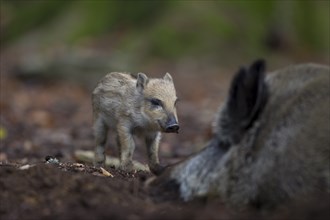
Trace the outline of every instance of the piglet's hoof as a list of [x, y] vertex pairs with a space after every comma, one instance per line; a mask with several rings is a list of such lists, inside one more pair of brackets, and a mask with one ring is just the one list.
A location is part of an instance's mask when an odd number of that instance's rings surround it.
[[149, 166], [151, 172], [156, 175], [158, 176], [162, 174], [166, 168], [166, 167], [159, 164], [157, 164], [155, 165]]

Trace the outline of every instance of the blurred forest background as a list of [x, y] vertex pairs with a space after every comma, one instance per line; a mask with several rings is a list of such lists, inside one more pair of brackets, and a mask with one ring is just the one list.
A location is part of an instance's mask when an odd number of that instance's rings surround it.
[[162, 65], [176, 67], [182, 65], [203, 65], [204, 71], [209, 67], [228, 67], [246, 63], [256, 58], [264, 57], [276, 66], [294, 62], [314, 61], [329, 64], [330, 36], [329, 0], [291, 0], [285, 1], [277, 0], [271, 1], [246, 0], [190, 1], [128, 1], [84, 0], [80, 1], [72, 0], [63, 1], [59, 0], [1, 0], [1, 52], [15, 48], [15, 52], [10, 53], [18, 63], [20, 70], [26, 72], [53, 72], [59, 74], [73, 74], [78, 71], [80, 76], [84, 73], [103, 73], [112, 70], [132, 71], [132, 72], [153, 70], [153, 67]]
[[94, 145], [91, 128], [92, 119], [90, 93], [97, 80], [108, 72], [117, 71], [134, 72], [144, 72], [153, 77], [160, 77], [167, 72], [172, 73], [181, 102], [178, 109], [182, 132], [177, 136], [166, 136], [161, 146], [162, 154], [173, 156], [173, 148], [180, 150], [186, 145], [189, 153], [193, 150], [190, 146], [202, 146], [209, 136], [214, 113], [225, 96], [230, 78], [240, 65], [246, 65], [258, 58], [266, 58], [270, 70], [290, 64], [306, 62], [314, 62], [330, 65], [330, 0], [269, 0], [165, 1], [47, 0], [0, 0], [0, 41], [1, 75], [0, 128], [1, 150], [6, 152], [3, 158], [13, 157], [20, 155], [39, 157], [44, 146], [47, 146], [45, 153], [56, 153], [56, 149], [66, 156], [66, 149], [91, 149]]
[[[177, 202], [155, 202], [143, 189], [147, 175], [130, 174], [106, 167], [115, 177], [104, 178], [91, 167], [94, 145], [92, 122], [91, 92], [97, 81], [108, 72], [119, 71], [135, 73], [144, 72], [150, 77], [161, 77], [167, 72], [171, 72], [180, 102], [177, 106], [180, 129], [179, 134], [164, 134], [159, 149], [160, 162], [164, 165], [173, 164], [203, 148], [212, 135], [212, 122], [219, 105], [225, 99], [231, 78], [241, 65], [248, 65], [254, 60], [260, 58], [266, 59], [269, 71], [295, 63], [312, 62], [330, 65], [330, 0], [204, 0], [167, 0], [160, 1], [116, 0], [0, 0], [0, 204], [0, 219], [205, 219], [226, 219], [230, 216], [221, 203], [209, 203], [208, 207], [192, 204], [185, 209]], [[146, 163], [146, 150], [138, 138], [133, 160]], [[317, 218], [324, 213], [314, 209], [307, 215], [308, 208], [293, 206], [302, 218]], [[106, 150], [108, 156], [118, 156], [114, 135], [110, 132]], [[54, 157], [67, 166], [62, 168], [73, 172], [58, 172], [57, 167], [45, 165], [45, 159]], [[327, 203], [317, 199], [314, 206], [325, 207]], [[259, 215], [252, 217], [248, 215], [242, 219], [264, 219]], [[155, 200], [162, 201], [162, 193], [155, 195]], [[284, 219], [292, 219], [290, 205], [288, 217]]]
[[[135, 173], [130, 174], [106, 167], [115, 177], [104, 178], [91, 167], [95, 142], [92, 130], [91, 92], [97, 81], [107, 73], [114, 71], [134, 72], [144, 72], [150, 77], [161, 77], [167, 72], [171, 72], [180, 102], [177, 106], [180, 129], [179, 134], [164, 134], [159, 149], [160, 162], [165, 165], [172, 164], [203, 148], [212, 135], [212, 122], [219, 106], [225, 99], [231, 78], [241, 65], [248, 65], [254, 60], [260, 58], [266, 59], [269, 71], [280, 68], [290, 64], [312, 62], [330, 65], [330, 0], [181, 0], [145, 1], [131, 0], [0, 0], [0, 204], [0, 219], [196, 219], [294, 219], [291, 212], [302, 213], [295, 219], [319, 218], [325, 212], [298, 206], [287, 206], [288, 217], [264, 218], [260, 215], [230, 218], [222, 203], [212, 203], [213, 198], [207, 199], [208, 206], [193, 204], [184, 209], [178, 203], [156, 202], [142, 189], [147, 176]], [[45, 159], [54, 157], [74, 172], [59, 172], [45, 163]], [[146, 164], [146, 149], [138, 139], [133, 159]], [[106, 150], [108, 156], [118, 157], [115, 139], [110, 132]], [[319, 199], [315, 201], [314, 207], [325, 207], [327, 203]], [[162, 201], [162, 195], [157, 193], [155, 200]]]

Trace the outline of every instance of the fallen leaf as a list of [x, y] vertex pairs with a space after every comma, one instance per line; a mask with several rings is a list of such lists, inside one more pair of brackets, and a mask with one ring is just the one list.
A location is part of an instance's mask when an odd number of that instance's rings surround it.
[[4, 127], [0, 126], [0, 140], [2, 140], [6, 138], [7, 136], [7, 131]]
[[100, 167], [101, 173], [106, 176], [114, 177], [111, 173], [104, 169], [105, 168]]
[[34, 165], [33, 165], [28, 164], [24, 165], [18, 168], [20, 170], [26, 170], [30, 168], [36, 166]]

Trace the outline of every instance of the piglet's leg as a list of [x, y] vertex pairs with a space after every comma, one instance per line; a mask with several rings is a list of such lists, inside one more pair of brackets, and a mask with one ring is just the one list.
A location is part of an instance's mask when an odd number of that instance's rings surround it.
[[133, 138], [130, 127], [125, 123], [118, 123], [117, 128], [117, 136], [120, 147], [120, 168], [126, 171], [130, 171], [133, 170], [133, 155], [135, 147], [134, 139]]
[[159, 144], [161, 137], [161, 133], [159, 132], [153, 132], [155, 133], [150, 133], [147, 135], [146, 136], [146, 143], [148, 156], [149, 162], [149, 167], [151, 171], [152, 172], [157, 175], [159, 175], [163, 170], [163, 168], [160, 164], [158, 154]]
[[96, 118], [94, 122], [94, 134], [96, 142], [95, 155], [94, 161], [94, 165], [99, 167], [105, 165], [105, 145], [107, 140], [107, 136], [108, 128], [102, 119], [99, 117], [100, 118]]

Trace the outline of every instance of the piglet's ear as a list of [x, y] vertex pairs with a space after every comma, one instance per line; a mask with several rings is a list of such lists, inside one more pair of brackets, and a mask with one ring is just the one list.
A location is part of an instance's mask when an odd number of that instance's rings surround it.
[[168, 73], [166, 73], [163, 78], [165, 80], [170, 81], [168, 82], [173, 82], [172, 76]]
[[139, 92], [140, 90], [140, 92], [143, 91], [147, 84], [148, 84], [149, 80], [147, 76], [143, 73], [138, 73], [137, 77], [137, 81], [136, 86]]

